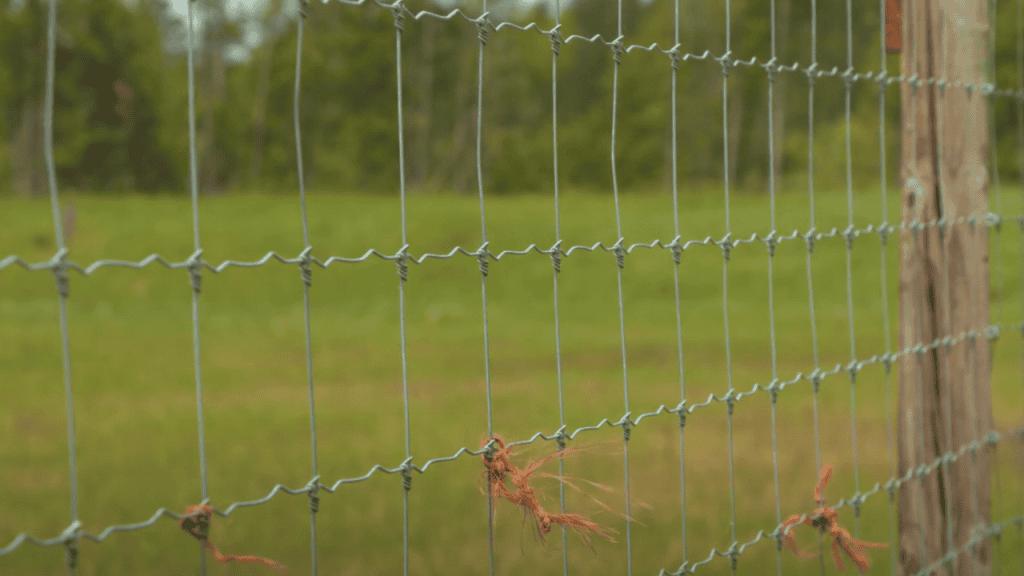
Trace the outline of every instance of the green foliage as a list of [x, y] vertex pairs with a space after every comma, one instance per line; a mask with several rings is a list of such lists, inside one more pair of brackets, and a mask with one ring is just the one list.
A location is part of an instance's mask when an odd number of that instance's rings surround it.
[[[174, 172], [159, 138], [165, 118], [160, 101], [163, 93], [162, 53], [158, 25], [150, 9], [159, 2], [141, 2], [133, 9], [118, 0], [98, 0], [87, 3], [62, 3], [58, 8], [54, 100], [54, 156], [59, 184], [74, 189], [156, 191]], [[0, 13], [0, 27], [9, 31], [1, 42], [12, 65], [0, 67], [9, 70], [4, 97], [9, 122], [4, 128], [12, 155], [33, 160], [13, 171], [23, 173], [41, 171], [42, 104], [45, 92], [47, 4], [39, 0], [28, 0], [22, 10]], [[120, 96], [114, 86], [120, 82], [126, 89]], [[42, 192], [33, 185], [30, 193]]]
[[[728, 22], [730, 58], [758, 63], [733, 67], [728, 77], [727, 130], [722, 129], [722, 68], [713, 58], [726, 51], [725, 2], [688, 0], [670, 1], [623, 1], [621, 30], [624, 46], [636, 45], [616, 68], [609, 43], [619, 34], [617, 4], [591, 0], [564, 3], [558, 21], [564, 42], [557, 59], [558, 177], [561, 184], [602, 191], [612, 189], [612, 115], [615, 108], [615, 176], [620, 190], [665, 189], [671, 179], [671, 59], [664, 53], [677, 43], [686, 56], [675, 76], [679, 182], [730, 181], [749, 188], [764, 188], [770, 170], [768, 85], [763, 64], [775, 55], [777, 63], [864, 72], [879, 70], [879, 16], [876, 9], [854, 10], [849, 31], [844, 10], [819, 8], [815, 30], [809, 2], [775, 0], [775, 27], [768, 2], [733, 0]], [[509, 26], [487, 33], [481, 81], [478, 27], [461, 16], [406, 18], [401, 36], [403, 165], [399, 161], [396, 37], [393, 14], [371, 2], [358, 6], [312, 2], [303, 26], [300, 120], [306, 186], [318, 189], [359, 189], [389, 194], [397, 189], [402, 169], [409, 191], [476, 193], [478, 130], [484, 191], [494, 194], [545, 191], [553, 187], [552, 52], [548, 35]], [[141, 0], [130, 9], [122, 0], [59, 4], [54, 143], [61, 188], [188, 192], [189, 186], [187, 28], [168, 12], [167, 0]], [[298, 183], [293, 111], [298, 21], [284, 1], [270, 2], [260, 14], [227, 14], [221, 1], [204, 0], [192, 4], [199, 25], [195, 30], [196, 141], [200, 192], [231, 190], [292, 191]], [[38, 194], [44, 188], [41, 127], [47, 3], [43, 0], [28, 0], [23, 8], [0, 13], [0, 106], [5, 164], [0, 187]], [[773, 87], [774, 154], [780, 178], [807, 178], [807, 78], [803, 72], [779, 71]], [[829, 76], [815, 82], [815, 178], [845, 181], [845, 90], [842, 79]], [[851, 151], [856, 177], [877, 171], [878, 103], [875, 83], [864, 80], [852, 86]], [[1004, 98], [996, 100], [998, 166], [1004, 178], [1018, 178], [1016, 103]], [[1016, 19], [1005, 17], [996, 20], [997, 86], [1016, 87]], [[510, 0], [489, 3], [490, 19], [551, 30], [557, 21], [548, 4], [525, 9]], [[891, 176], [898, 167], [899, 91], [893, 85], [886, 95], [887, 164]], [[132, 89], [132, 123], [125, 122], [112, 84], [124, 80]], [[449, 11], [425, 0], [410, 7], [445, 14]], [[897, 75], [899, 56], [887, 57], [887, 72]], [[248, 54], [238, 62], [226, 60], [229, 49]], [[480, 7], [467, 2], [461, 9], [474, 18]], [[252, 30], [260, 33], [259, 43], [246, 42]], [[477, 125], [478, 96], [482, 98], [481, 127]], [[847, 61], [848, 37], [853, 60]]]

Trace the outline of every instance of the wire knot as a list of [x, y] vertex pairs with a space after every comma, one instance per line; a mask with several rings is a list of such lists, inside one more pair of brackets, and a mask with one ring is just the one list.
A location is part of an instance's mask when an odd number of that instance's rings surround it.
[[299, 256], [299, 265], [303, 282], [307, 287], [311, 286], [311, 272], [312, 270], [311, 265], [312, 259], [311, 255], [312, 247], [308, 245]]
[[807, 244], [808, 250], [809, 253], [813, 253], [814, 247], [815, 242], [817, 237], [816, 228], [812, 228], [805, 234], [804, 238]]
[[894, 502], [895, 500], [896, 481], [891, 479], [883, 487], [889, 495], [890, 502]]
[[68, 264], [66, 258], [68, 251], [67, 247], [62, 247], [51, 260], [50, 267], [55, 279], [56, 288], [60, 296], [66, 299], [69, 294], [69, 277], [67, 273]]
[[1001, 232], [1002, 219], [1000, 215], [996, 213], [991, 212], [987, 212], [985, 218], [986, 225], [990, 228], [994, 228], [997, 232]]
[[632, 423], [628, 411], [622, 420], [623, 435], [624, 441], [628, 442], [630, 440]]
[[738, 558], [739, 552], [737, 548], [737, 542], [733, 541], [729, 548], [724, 554], [729, 557], [732, 571], [735, 572], [738, 562]]
[[395, 28], [400, 32], [404, 32], [404, 21], [405, 23], [404, 6], [401, 0], [390, 6], [393, 16]]
[[624, 239], [620, 238], [612, 248], [612, 250], [615, 255], [617, 264], [620, 269], [624, 268], [624, 264], [625, 250], [622, 245]]
[[309, 505], [311, 512], [315, 514], [319, 511], [319, 505], [320, 499], [318, 494], [319, 486], [319, 475], [316, 475], [307, 485], [307, 492], [309, 499]]
[[488, 247], [489, 243], [485, 242], [478, 250], [476, 253], [481, 274], [485, 277], [488, 275], [489, 261], [489, 254]]
[[727, 234], [719, 243], [720, 246], [723, 252], [723, 256], [726, 261], [730, 260], [731, 248], [732, 250], [731, 234]]
[[556, 57], [560, 54], [560, 48], [564, 41], [562, 36], [560, 32], [560, 24], [551, 30], [549, 34], [551, 42], [553, 52]]
[[881, 360], [884, 366], [887, 376], [891, 372], [891, 368], [895, 358], [891, 353], [887, 352], [881, 356]]
[[412, 469], [412, 457], [408, 457], [403, 463], [400, 470], [403, 480], [403, 487], [407, 493], [411, 489], [412, 477], [411, 473]]
[[189, 257], [185, 263], [185, 266], [190, 276], [191, 284], [193, 291], [197, 294], [201, 292], [202, 268], [202, 261], [201, 257], [203, 250], [199, 249]]
[[684, 398], [677, 406], [675, 409], [679, 419], [679, 425], [682, 430], [686, 424], [686, 417], [688, 412], [686, 406], [686, 401]]
[[997, 543], [1000, 542], [1003, 529], [1001, 524], [994, 524], [989, 528], [989, 532]]
[[813, 87], [814, 84], [818, 76], [817, 65], [816, 61], [803, 71], [808, 78], [809, 86]]
[[878, 231], [880, 237], [881, 243], [883, 247], [887, 245], [888, 236], [891, 230], [887, 222], [883, 222], [879, 227]]
[[559, 452], [565, 451], [567, 444], [566, 440], [567, 436], [565, 433], [565, 427], [564, 425], [555, 433], [554, 438], [558, 447]]
[[676, 236], [673, 240], [668, 246], [672, 252], [674, 263], [678, 266], [681, 261], [681, 256], [682, 248], [680, 244], [681, 236]]
[[815, 394], [819, 393], [820, 386], [822, 379], [821, 373], [819, 369], [816, 369], [811, 373], [810, 378]]
[[555, 244], [550, 251], [552, 262], [555, 273], [560, 273], [561, 269], [561, 261], [563, 253], [561, 249], [561, 240], [558, 240]]
[[777, 63], [777, 59], [773, 57], [773, 58], [761, 66], [765, 69], [768, 78], [769, 84], [773, 84], [779, 70], [779, 67]]
[[622, 37], [620, 36], [610, 43], [610, 46], [612, 50], [614, 60], [616, 65], [620, 65], [622, 57], [624, 50], [622, 42]]
[[408, 267], [408, 246], [406, 243], [399, 251], [396, 256], [396, 263], [399, 276], [402, 282], [407, 281]]
[[857, 74], [855, 74], [853, 69], [854, 68], [850, 67], [843, 72], [840, 76], [844, 83], [846, 89], [848, 92], [851, 88], [853, 83], [857, 78]]
[[682, 60], [678, 44], [668, 52], [673, 70], [678, 70]]
[[858, 492], [852, 496], [849, 502], [853, 508], [855, 517], [859, 517], [860, 515], [861, 504], [863, 503], [864, 497]]
[[66, 551], [66, 563], [69, 569], [73, 569], [77, 567], [78, 554], [77, 541], [79, 537], [78, 534], [81, 526], [81, 522], [76, 520], [66, 529], [62, 535], [63, 541]]
[[770, 257], [774, 257], [776, 247], [778, 242], [775, 231], [773, 229], [765, 239], [766, 246]]
[[488, 39], [489, 29], [491, 26], [488, 17], [489, 13], [484, 12], [475, 22], [478, 32], [478, 38], [482, 45], [486, 45]]
[[299, 9], [301, 17], [304, 19], [307, 17], [309, 4], [309, 0], [301, 0], [300, 2]]
[[884, 92], [889, 84], [888, 79], [887, 70], [883, 70], [875, 76], [875, 80], [879, 85], [879, 89]]
[[996, 446], [999, 440], [999, 436], [997, 432], [993, 431], [990, 431], [985, 435], [984, 440], [988, 445], [992, 446]]
[[856, 234], [855, 230], [852, 224], [841, 233], [844, 238], [848, 249], [852, 249], [853, 240]]
[[727, 78], [730, 74], [730, 70], [733, 64], [730, 59], [731, 51], [724, 53], [720, 58], [715, 59], [720, 63], [722, 69], [723, 77]]

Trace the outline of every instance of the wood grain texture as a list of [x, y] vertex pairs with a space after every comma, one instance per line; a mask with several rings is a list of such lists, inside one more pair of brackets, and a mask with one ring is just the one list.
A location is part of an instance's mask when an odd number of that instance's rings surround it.
[[[987, 79], [983, 71], [987, 48], [988, 20], [986, 4], [975, 0], [960, 2], [921, 0], [904, 3], [902, 73], [907, 77], [946, 79], [943, 83], [902, 84], [902, 221], [926, 225], [922, 227], [907, 226], [900, 234], [900, 349], [922, 345], [917, 352], [902, 356], [899, 363], [898, 455], [900, 476], [982, 437], [992, 426], [989, 345], [985, 331], [989, 324], [987, 202], [987, 102], [980, 90], [956, 86], [956, 82], [979, 84]], [[967, 543], [976, 529], [989, 525], [991, 499], [988, 450], [984, 448], [901, 486], [899, 493], [900, 560], [903, 574], [914, 573]], [[990, 541], [958, 555], [951, 568], [956, 575], [983, 575], [991, 573]], [[944, 565], [931, 573], [948, 574], [950, 568]]]

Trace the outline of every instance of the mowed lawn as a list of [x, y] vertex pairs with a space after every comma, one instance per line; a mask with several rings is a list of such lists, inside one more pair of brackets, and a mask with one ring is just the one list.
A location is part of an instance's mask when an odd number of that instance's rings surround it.
[[[88, 532], [148, 519], [160, 506], [180, 512], [202, 500], [189, 274], [153, 263], [141, 270], [105, 266], [87, 276], [72, 271], [68, 307], [80, 519]], [[207, 480], [210, 500], [217, 508], [265, 496], [276, 483], [299, 489], [313, 477], [303, 289], [299, 268], [272, 260], [261, 267], [203, 271], [199, 324]], [[770, 394], [759, 392], [737, 401], [732, 419], [735, 513], [732, 498], [726, 404], [718, 402], [693, 410], [685, 425], [685, 537], [681, 497], [679, 419], [673, 414], [652, 415], [633, 428], [628, 446], [633, 574], [678, 568], [684, 557], [694, 563], [730, 546], [733, 516], [741, 544], [777, 525]], [[398, 277], [395, 263], [371, 256], [362, 262], [314, 266], [310, 296], [318, 475], [324, 485], [402, 463], [406, 452]], [[775, 366], [770, 338], [768, 252], [761, 241], [736, 246], [728, 260], [728, 350], [723, 311], [723, 254], [718, 246], [690, 246], [682, 255], [679, 273], [685, 394], [690, 406], [733, 388], [738, 392], [815, 370], [805, 242], [787, 240], [778, 245], [773, 263]], [[12, 265], [0, 271], [0, 548], [24, 531], [42, 539], [56, 537], [70, 522], [68, 444], [57, 298], [52, 275]], [[415, 464], [480, 446], [488, 434], [488, 417], [481, 279], [477, 258], [458, 255], [410, 265], [405, 291], [410, 442]], [[552, 264], [549, 256], [532, 252], [491, 261], [486, 282], [492, 429], [512, 442], [560, 428]], [[563, 259], [559, 277], [562, 389], [568, 431], [624, 416], [625, 402], [616, 259], [611, 252], [576, 250]], [[409, 561], [411, 574], [487, 574], [489, 560], [487, 505], [479, 456], [464, 455], [414, 474], [409, 499]], [[670, 250], [638, 248], [627, 255], [622, 273], [629, 411], [636, 416], [681, 402], [673, 260]], [[316, 522], [319, 575], [402, 573], [402, 478], [380, 473], [322, 496]], [[850, 378], [842, 372], [823, 381], [819, 395], [821, 455], [837, 467], [827, 493], [831, 502], [855, 494], [855, 459], [861, 493], [892, 476], [886, 427], [887, 385], [894, 405], [896, 383], [877, 362], [859, 372], [852, 408]], [[194, 251], [191, 202], [186, 197], [80, 197], [69, 259], [82, 266], [104, 259], [138, 261], [153, 253], [181, 263]], [[300, 203], [296, 196], [226, 196], [200, 199], [200, 236], [206, 262], [257, 261], [271, 250], [293, 259], [304, 249]], [[315, 195], [308, 198], [309, 234], [315, 258], [358, 257], [371, 248], [393, 255], [403, 245], [398, 197]], [[311, 570], [308, 498], [279, 494], [271, 502], [213, 519], [212, 540], [223, 553], [267, 556], [304, 575]], [[80, 575], [197, 574], [199, 545], [167, 517], [150, 527], [80, 544]], [[776, 418], [781, 515], [811, 511], [816, 478], [812, 385], [803, 380], [779, 393]], [[845, 241], [838, 236], [816, 242], [812, 260], [818, 367], [825, 371], [851, 360]], [[479, 201], [475, 197], [409, 197], [406, 238], [412, 256], [476, 250], [482, 243]], [[855, 239], [852, 254], [853, 330], [857, 360], [886, 353], [880, 239], [874, 232]], [[555, 211], [551, 196], [486, 198], [487, 239], [491, 253], [555, 244]], [[562, 574], [561, 537], [557, 530], [538, 542], [517, 506], [502, 501], [497, 508], [494, 546], [497, 574]], [[582, 485], [616, 511], [625, 513], [622, 428], [603, 426], [569, 442], [585, 449], [565, 459], [566, 474], [611, 486], [612, 494]], [[49, 202], [0, 200], [0, 258], [14, 253], [30, 263], [48, 260], [55, 251]], [[567, 507], [617, 531], [614, 543], [595, 537], [593, 552], [572, 532], [567, 540], [571, 573], [626, 574], [626, 521], [567, 489]], [[562, 246], [614, 244], [618, 236], [612, 196], [569, 193], [560, 203]], [[992, 237], [992, 319], [1009, 325], [1021, 322], [1020, 230], [1010, 222]], [[1024, 408], [1020, 335], [1007, 329], [995, 345], [993, 408], [999, 429], [1017, 428]], [[622, 195], [621, 226], [626, 245], [675, 237], [670, 196]], [[720, 189], [682, 192], [679, 213], [682, 240], [721, 239], [726, 233], [724, 202]], [[63, 574], [64, 549], [26, 544], [0, 559], [0, 574]], [[766, 235], [771, 228], [768, 196], [736, 192], [730, 204], [732, 238]], [[993, 518], [1018, 514], [1019, 444], [999, 451], [1004, 494], [994, 500]], [[889, 500], [883, 491], [866, 500], [857, 529], [861, 540], [890, 543]], [[810, 228], [807, 192], [793, 189], [777, 198], [776, 227], [781, 235]], [[890, 348], [898, 347], [898, 244], [893, 238], [885, 252]], [[847, 227], [846, 193], [841, 190], [816, 195], [817, 230]], [[775, 573], [775, 542], [763, 539], [740, 554], [737, 574]], [[878, 189], [855, 193], [854, 224], [862, 229], [883, 221]], [[206, 574], [271, 574], [265, 565], [218, 564], [207, 554]], [[822, 563], [784, 553], [786, 574], [820, 574]], [[1021, 552], [1015, 527], [1003, 538], [1001, 561], [1017, 563]], [[558, 510], [557, 482], [549, 478], [534, 482], [549, 510]], [[521, 463], [552, 453], [555, 444], [541, 440], [522, 450]], [[872, 573], [889, 573], [890, 549], [871, 549]], [[715, 556], [699, 573], [729, 574], [729, 559]], [[1020, 194], [1003, 192], [1004, 215], [1020, 215]], [[803, 548], [816, 549], [814, 530], [803, 526], [796, 534]], [[890, 189], [889, 222], [899, 221], [899, 195]], [[845, 506], [839, 518], [853, 532], [853, 511]], [[837, 573], [826, 548], [825, 573]], [[851, 434], [851, 409], [855, 409], [856, 445]]]

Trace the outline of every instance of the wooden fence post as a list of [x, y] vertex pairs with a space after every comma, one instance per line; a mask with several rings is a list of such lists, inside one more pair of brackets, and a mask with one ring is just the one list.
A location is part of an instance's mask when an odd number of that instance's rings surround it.
[[[987, 3], [982, 0], [902, 0], [902, 75], [920, 81], [901, 85], [902, 161], [902, 219], [906, 224], [900, 234], [900, 350], [912, 349], [899, 359], [898, 457], [900, 477], [980, 438], [992, 427], [989, 345], [986, 331], [989, 321], [988, 229], [986, 225], [988, 173], [987, 100], [980, 86], [987, 80], [989, 18]], [[906, 483], [899, 490], [900, 563], [903, 574], [912, 574], [962, 549], [978, 529], [989, 525], [991, 496], [988, 452], [985, 447]], [[941, 564], [931, 573], [982, 576], [991, 573], [991, 545], [987, 539], [977, 547], [959, 552], [951, 562]], [[947, 410], [951, 411], [951, 426], [947, 426]], [[970, 90], [956, 83], [975, 85]]]

